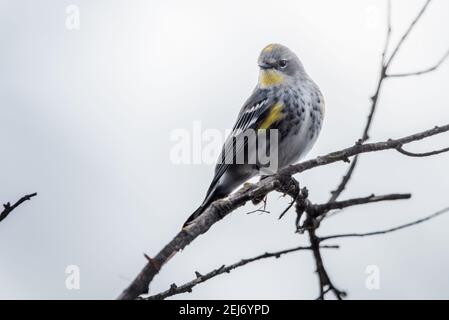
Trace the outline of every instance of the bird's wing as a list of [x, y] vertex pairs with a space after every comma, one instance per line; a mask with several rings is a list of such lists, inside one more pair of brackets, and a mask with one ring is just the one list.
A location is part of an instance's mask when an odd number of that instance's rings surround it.
[[[249, 129], [257, 130], [262, 126], [267, 129], [265, 126], [272, 110], [272, 108], [277, 102], [274, 98], [268, 97], [265, 90], [256, 89], [241, 109], [235, 124], [231, 132], [224, 145], [215, 168], [215, 174], [213, 180], [209, 189], [208, 194], [212, 191], [216, 184], [227, 170], [231, 164], [235, 163], [241, 154], [246, 149], [247, 140], [239, 137]], [[230, 159], [232, 159], [232, 163], [228, 163]], [[235, 152], [234, 149], [234, 142], [235, 144]]]

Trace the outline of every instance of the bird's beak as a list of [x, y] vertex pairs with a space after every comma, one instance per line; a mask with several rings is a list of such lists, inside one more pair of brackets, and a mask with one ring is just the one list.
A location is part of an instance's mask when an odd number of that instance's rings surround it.
[[260, 64], [259, 62], [259, 67], [264, 70], [273, 68], [273, 65], [269, 63], [265, 62], [261, 62]]

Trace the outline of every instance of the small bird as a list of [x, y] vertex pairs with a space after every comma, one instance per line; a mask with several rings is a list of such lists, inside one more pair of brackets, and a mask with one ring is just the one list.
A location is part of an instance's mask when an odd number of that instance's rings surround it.
[[[277, 135], [276, 148], [276, 166], [277, 170], [284, 168], [295, 163], [309, 152], [316, 140], [320, 132], [325, 111], [323, 97], [318, 87], [308, 75], [297, 55], [285, 46], [278, 44], [269, 44], [262, 51], [258, 59], [258, 65], [260, 69], [258, 83], [252, 94], [244, 104], [233, 128], [223, 147], [221, 154], [217, 162], [213, 179], [202, 204], [185, 222], [184, 227], [190, 225], [213, 202], [227, 196], [252, 177], [266, 173], [257, 156], [255, 161], [248, 161], [260, 152], [261, 147], [259, 142], [262, 130], [265, 137], [270, 136], [270, 132], [276, 131]], [[248, 132], [256, 132], [257, 139], [244, 139]], [[271, 140], [267, 137], [268, 141], [264, 146], [268, 149]], [[268, 174], [274, 174], [276, 170], [268, 170]], [[238, 163], [237, 159], [245, 159]]]

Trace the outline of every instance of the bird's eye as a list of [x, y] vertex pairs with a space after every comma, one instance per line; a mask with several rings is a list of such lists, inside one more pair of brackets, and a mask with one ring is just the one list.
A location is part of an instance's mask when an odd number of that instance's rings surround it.
[[281, 60], [279, 61], [279, 65], [281, 68], [285, 68], [287, 65], [287, 60]]

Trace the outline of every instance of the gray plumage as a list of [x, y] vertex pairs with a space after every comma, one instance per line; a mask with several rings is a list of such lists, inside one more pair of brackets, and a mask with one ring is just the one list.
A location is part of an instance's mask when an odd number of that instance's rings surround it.
[[[315, 143], [320, 131], [324, 114], [324, 102], [323, 97], [318, 87], [306, 73], [302, 64], [296, 55], [286, 47], [278, 44], [271, 44], [264, 48], [259, 56], [258, 63], [260, 70], [259, 81], [254, 91], [242, 107], [232, 131], [225, 143], [221, 154], [216, 165], [214, 177], [202, 205], [191, 215], [183, 226], [187, 226], [205, 210], [209, 204], [216, 200], [227, 196], [240, 185], [256, 175], [265, 174], [273, 174], [278, 170], [296, 162], [307, 154]], [[272, 140], [263, 138], [267, 135], [271, 136], [275, 129], [277, 136], [276, 145], [277, 155], [275, 168], [271, 165], [263, 165], [259, 158], [261, 140], [267, 141], [267, 150], [271, 146]], [[249, 136], [256, 139], [244, 139]]]

